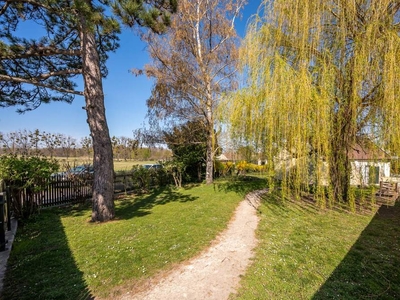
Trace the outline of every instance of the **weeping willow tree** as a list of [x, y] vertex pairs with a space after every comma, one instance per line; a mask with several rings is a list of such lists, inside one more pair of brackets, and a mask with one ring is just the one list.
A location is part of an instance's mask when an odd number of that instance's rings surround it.
[[[302, 184], [311, 182], [319, 188], [325, 180], [333, 200], [348, 203], [353, 199], [350, 187], [351, 165], [349, 159], [349, 153], [357, 142], [366, 137], [392, 154], [398, 153], [400, 142], [400, 1], [386, 0], [272, 0], [263, 2], [259, 15], [252, 19], [241, 52], [242, 68], [245, 74], [245, 86], [230, 98], [230, 122], [237, 137], [245, 138], [255, 144], [262, 145], [270, 162], [275, 161], [275, 167], [271, 167], [271, 172], [289, 156], [292, 160], [286, 159], [283, 169], [294, 166], [290, 163], [294, 158], [296, 167], [282, 175], [284, 187], [289, 187], [298, 195]], [[318, 200], [325, 206], [325, 198]]]

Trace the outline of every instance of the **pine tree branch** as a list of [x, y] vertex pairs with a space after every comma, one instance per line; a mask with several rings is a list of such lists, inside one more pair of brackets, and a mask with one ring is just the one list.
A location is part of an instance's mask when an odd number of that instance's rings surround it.
[[33, 57], [38, 56], [44, 57], [45, 56], [61, 55], [74, 56], [79, 56], [82, 52], [78, 49], [74, 50], [68, 49], [58, 49], [54, 47], [32, 47], [26, 51], [22, 53], [1, 53], [0, 56], [0, 60], [13, 59], [20, 59]]
[[5, 3], [1, 9], [0, 12], [0, 16], [4, 14], [7, 9], [9, 5], [9, 2], [5, 2]]
[[36, 77], [35, 76], [35, 80], [44, 80], [54, 76], [70, 75], [77, 74], [82, 74], [82, 70], [80, 69], [71, 69], [69, 70], [65, 70], [53, 72], [45, 73], [47, 74], [42, 74]]
[[24, 4], [24, 3], [39, 7], [46, 9], [50, 11], [51, 11], [51, 7], [46, 5], [45, 5], [39, 1], [29, 0], [9, 0], [6, 2], [13, 3], [20, 3]]
[[[40, 87], [46, 88], [63, 93], [67, 93], [72, 94], [83, 96], [83, 92], [79, 91], [72, 90], [54, 86], [54, 85], [44, 83], [39, 81], [40, 77], [35, 78], [31, 79], [27, 79], [5, 75], [0, 74], [0, 81], [12, 82], [17, 83], [24, 83], [34, 85]], [[61, 73], [68, 74], [68, 72], [62, 71], [53, 73]], [[43, 76], [47, 76], [47, 78], [49, 78], [48, 74], [44, 74]], [[80, 73], [76, 73], [72, 72], [69, 74], [78, 74]]]

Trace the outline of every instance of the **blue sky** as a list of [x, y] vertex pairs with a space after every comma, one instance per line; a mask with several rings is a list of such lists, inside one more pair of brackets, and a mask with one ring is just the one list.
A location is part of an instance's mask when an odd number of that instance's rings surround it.
[[[151, 93], [152, 81], [144, 76], [135, 77], [128, 71], [133, 68], [142, 68], [149, 61], [145, 44], [129, 29], [124, 29], [120, 37], [120, 47], [116, 52], [111, 54], [107, 63], [109, 74], [103, 82], [105, 96], [106, 116], [111, 136], [123, 136], [132, 137], [132, 130], [142, 127], [146, 122], [145, 116], [147, 112], [146, 101]], [[0, 108], [0, 132], [5, 133], [22, 129], [44, 131], [54, 133], [61, 133], [79, 139], [90, 134], [86, 118], [86, 112], [81, 108], [85, 105], [83, 97], [76, 97], [72, 104], [54, 102], [49, 104], [43, 104], [38, 109], [22, 114], [18, 114], [15, 107], [5, 108]], [[256, 12], [262, 0], [249, 0], [242, 13], [242, 18], [237, 20], [236, 25], [237, 31], [240, 36], [244, 36], [247, 19]], [[81, 89], [82, 84], [78, 83]]]

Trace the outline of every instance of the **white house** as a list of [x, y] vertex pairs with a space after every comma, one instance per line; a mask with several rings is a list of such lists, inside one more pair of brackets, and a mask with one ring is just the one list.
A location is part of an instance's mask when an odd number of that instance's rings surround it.
[[384, 177], [390, 177], [390, 155], [381, 149], [376, 146], [370, 144], [367, 146], [363, 146], [358, 144], [354, 146], [352, 150], [349, 154], [349, 158], [351, 162], [352, 171], [351, 178], [351, 185], [355, 185], [366, 186], [372, 184], [379, 184], [380, 180], [382, 182]]
[[[358, 186], [367, 186], [371, 184], [379, 184], [380, 181], [386, 181], [390, 176], [390, 171], [391, 167], [390, 160], [390, 155], [369, 141], [368, 146], [363, 146], [359, 144], [353, 146], [349, 153], [349, 157], [351, 165], [351, 175], [350, 184]], [[283, 150], [274, 158], [275, 166], [275, 177], [278, 179], [282, 179], [284, 172], [288, 173], [290, 169], [297, 165], [299, 158], [295, 158], [288, 151]], [[320, 161], [319, 168], [319, 172], [320, 176], [319, 180], [319, 184], [324, 185], [328, 185], [329, 179], [329, 166], [327, 162]], [[313, 170], [310, 162], [309, 170]]]

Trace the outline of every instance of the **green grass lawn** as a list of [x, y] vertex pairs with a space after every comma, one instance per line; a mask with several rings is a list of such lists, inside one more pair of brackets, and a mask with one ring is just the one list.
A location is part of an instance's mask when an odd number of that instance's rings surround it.
[[378, 212], [361, 215], [349, 213], [345, 211], [330, 210], [322, 211], [309, 204], [302, 202], [284, 202], [269, 195], [265, 197], [261, 209], [261, 219], [257, 233], [260, 242], [253, 264], [241, 281], [242, 286], [237, 295], [232, 295], [231, 299], [370, 299], [400, 299], [400, 202], [394, 207], [381, 207]]
[[[122, 293], [139, 288], [143, 281], [161, 271], [171, 270], [176, 264], [194, 256], [209, 245], [216, 235], [225, 228], [236, 206], [248, 191], [265, 187], [265, 179], [218, 181], [211, 186], [200, 185], [177, 190], [165, 188], [148, 195], [137, 196], [116, 201], [117, 220], [103, 224], [90, 223], [90, 207], [74, 207], [42, 210], [39, 216], [19, 228], [9, 262], [2, 299], [87, 299], [92, 296], [111, 299]], [[260, 210], [261, 219], [257, 233], [259, 242], [253, 263], [243, 278], [237, 295], [231, 295], [233, 299], [400, 299], [400, 202], [394, 207], [383, 207], [376, 213], [353, 214], [342, 210], [321, 210], [308, 203], [283, 201], [270, 195], [264, 198]]]
[[195, 255], [208, 246], [211, 241], [225, 228], [236, 206], [248, 191], [264, 187], [266, 181], [259, 179], [249, 181], [219, 182], [211, 186], [201, 185], [179, 190], [165, 188], [148, 195], [137, 196], [116, 201], [117, 220], [103, 224], [90, 223], [90, 208], [77, 207], [42, 210], [38, 217], [19, 228], [10, 258], [5, 283], [3, 299], [86, 299], [91, 296], [112, 298], [121, 292], [136, 288], [142, 280], [151, 276], [162, 270], [171, 269], [174, 265]]

